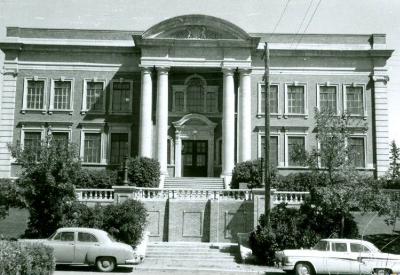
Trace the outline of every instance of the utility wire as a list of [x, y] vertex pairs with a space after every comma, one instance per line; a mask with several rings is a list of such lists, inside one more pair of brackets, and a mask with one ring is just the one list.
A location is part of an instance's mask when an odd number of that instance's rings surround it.
[[283, 17], [286, 12], [288, 5], [289, 4], [291, 0], [287, 0], [286, 4], [277, 22], [274, 27], [272, 34], [274, 34]]
[[299, 34], [301, 29], [310, 10], [314, 1], [315, 0], [310, 0], [310, 2], [306, 11], [304, 15], [300, 25], [299, 26], [295, 35], [293, 38], [292, 42], [291, 43], [290, 47], [291, 49], [296, 40], [296, 38]]
[[296, 50], [298, 46], [301, 42], [305, 33], [307, 32], [308, 28], [310, 25], [320, 5], [322, 1], [323, 0], [319, 0], [319, 1], [316, 6], [312, 15], [308, 22], [308, 23], [301, 36], [299, 40], [296, 45]]

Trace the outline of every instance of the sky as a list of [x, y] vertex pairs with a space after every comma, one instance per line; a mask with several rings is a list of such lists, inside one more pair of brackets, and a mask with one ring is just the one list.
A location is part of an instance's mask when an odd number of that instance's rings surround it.
[[0, 0], [0, 41], [5, 35], [6, 26], [32, 27], [43, 28], [73, 28], [123, 30], [144, 30], [161, 21], [178, 15], [189, 14], [205, 14], [215, 16], [230, 21], [248, 32], [281, 33], [295, 33], [360, 34], [383, 33], [387, 34], [387, 48], [396, 50], [388, 62], [390, 80], [388, 84], [389, 104], [389, 130], [390, 140], [394, 139], [400, 145], [400, 0]]

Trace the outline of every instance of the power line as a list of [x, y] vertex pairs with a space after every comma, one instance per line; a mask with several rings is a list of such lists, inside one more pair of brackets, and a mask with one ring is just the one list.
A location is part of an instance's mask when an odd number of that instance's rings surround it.
[[286, 4], [277, 22], [274, 27], [272, 34], [274, 34], [283, 17], [286, 12], [288, 5], [289, 4], [291, 0], [287, 0]]
[[300, 25], [299, 26], [295, 35], [293, 38], [292, 42], [291, 43], [290, 48], [292, 48], [292, 46], [295, 42], [297, 35], [299, 34], [302, 27], [309, 12], [314, 0], [310, 0], [310, 2], [307, 9], [305, 14], [304, 15]]
[[297, 44], [296, 45], [296, 50], [297, 48], [297, 47], [301, 42], [305, 33], [307, 32], [308, 28], [310, 25], [320, 5], [322, 1], [323, 0], [319, 0], [319, 1], [316, 6], [312, 15], [308, 22], [308, 23], [299, 40]]

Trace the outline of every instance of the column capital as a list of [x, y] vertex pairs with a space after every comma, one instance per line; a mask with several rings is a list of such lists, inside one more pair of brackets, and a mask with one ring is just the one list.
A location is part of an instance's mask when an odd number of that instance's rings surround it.
[[250, 75], [252, 71], [252, 69], [250, 68], [238, 68], [238, 70], [241, 76], [242, 75]]
[[371, 78], [374, 82], [382, 82], [386, 85], [387, 83], [390, 79], [388, 75], [372, 75]]
[[157, 73], [164, 74], [168, 74], [168, 72], [170, 68], [171, 67], [166, 66], [162, 66], [158, 67], [157, 65], [156, 70], [159, 72]]
[[222, 67], [222, 71], [224, 75], [233, 75], [235, 70], [235, 68], [229, 67]]
[[139, 67], [142, 72], [145, 73], [150, 73], [152, 72], [154, 67], [152, 66], [146, 66], [140, 65]]

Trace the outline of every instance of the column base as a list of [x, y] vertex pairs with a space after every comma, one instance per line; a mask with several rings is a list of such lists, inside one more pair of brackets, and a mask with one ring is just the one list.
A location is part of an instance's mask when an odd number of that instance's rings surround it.
[[230, 186], [230, 185], [232, 178], [232, 174], [222, 174], [221, 177], [222, 178], [224, 179], [224, 188], [227, 189], [231, 189]]

